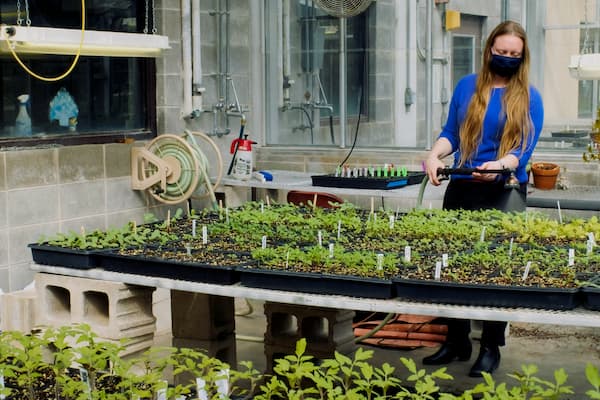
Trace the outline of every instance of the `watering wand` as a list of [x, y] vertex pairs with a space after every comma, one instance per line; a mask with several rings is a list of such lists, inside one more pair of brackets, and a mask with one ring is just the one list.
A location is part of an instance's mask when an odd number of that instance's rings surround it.
[[[505, 177], [504, 189], [520, 189], [520, 183], [515, 175], [515, 169], [508, 168], [500, 169], [490, 169], [466, 168], [457, 168], [445, 167], [443, 168], [438, 168], [437, 173], [441, 178], [442, 180], [449, 179], [450, 175], [454, 174], [459, 175], [470, 175], [474, 173], [487, 173], [494, 174], [492, 173], [500, 174]], [[429, 180], [427, 175], [425, 175], [421, 183], [417, 199], [417, 207], [421, 207], [425, 188]]]

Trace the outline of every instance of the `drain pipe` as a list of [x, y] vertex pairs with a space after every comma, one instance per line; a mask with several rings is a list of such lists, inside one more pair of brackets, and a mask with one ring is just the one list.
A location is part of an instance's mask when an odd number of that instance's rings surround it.
[[283, 85], [283, 105], [284, 111], [290, 102], [290, 88], [294, 81], [290, 79], [290, 0], [283, 0], [282, 9], [282, 34], [283, 38], [282, 61]]
[[433, 111], [432, 113], [433, 99], [433, 62], [432, 53], [433, 49], [432, 36], [432, 24], [433, 8], [432, 6], [433, 0], [426, 0], [426, 77], [426, 102], [425, 106], [426, 144], [426, 149], [432, 149], [432, 119]]

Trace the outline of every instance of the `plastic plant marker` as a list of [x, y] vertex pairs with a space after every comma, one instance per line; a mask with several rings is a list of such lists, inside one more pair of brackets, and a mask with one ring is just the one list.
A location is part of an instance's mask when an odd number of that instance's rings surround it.
[[[4, 375], [0, 372], [0, 390], [4, 389], [5, 387], [4, 379]], [[3, 400], [7, 397], [3, 394], [0, 394], [0, 400]]]
[[444, 268], [448, 266], [448, 255], [447, 253], [443, 253], [442, 256], [442, 267], [444, 267]]
[[220, 371], [221, 372], [219, 376], [215, 381], [217, 392], [219, 396], [219, 398], [228, 398], [229, 386], [229, 369], [225, 369]]
[[208, 395], [205, 388], [206, 384], [206, 381], [199, 377], [197, 377], [196, 380], [196, 388], [197, 392], [198, 400], [208, 400]]
[[559, 223], [562, 224], [563, 222], [562, 213], [560, 205], [560, 201], [558, 200], [557, 200], [557, 206], [559, 218]]
[[225, 208], [226, 220], [226, 224], [229, 224], [230, 220], [229, 222], [229, 211], [228, 207]]
[[380, 253], [378, 253], [377, 256], [377, 265], [376, 267], [378, 271], [384, 270], [383, 269], [383, 264], [384, 254]]
[[510, 240], [509, 247], [508, 256], [511, 257], [512, 255], [513, 249], [514, 239], [512, 236]]
[[482, 227], [482, 230], [480, 236], [480, 242], [484, 242], [485, 241], [486, 227], [484, 227], [486, 226]]
[[404, 249], [404, 260], [408, 263], [412, 262], [411, 261], [411, 248], [408, 244]]
[[339, 242], [341, 235], [341, 224], [342, 224], [341, 220], [338, 220], [337, 227], [337, 239]]
[[264, 214], [264, 204], [262, 201], [260, 205], [261, 211], [261, 213]]
[[318, 246], [321, 247], [322, 247], [322, 232], [320, 229], [317, 234], [317, 238]]
[[390, 229], [394, 229], [395, 219], [394, 215], [390, 215], [389, 218], [389, 227]]
[[575, 249], [573, 248], [569, 248], [568, 251], [568, 266], [573, 266], [575, 263]]
[[527, 279], [530, 269], [531, 265], [531, 261], [528, 261], [526, 264], [525, 269], [522, 276], [522, 280], [525, 281]]
[[589, 238], [586, 243], [586, 255], [588, 256], [592, 254], [594, 245], [593, 243]]
[[289, 265], [289, 259], [290, 253], [289, 249], [286, 253], [286, 257], [285, 268], [287, 269]]
[[191, 256], [192, 255], [191, 250], [191, 246], [188, 244], [186, 244], [185, 249], [186, 247], [186, 252], [187, 256]]
[[594, 247], [596, 245], [595, 236], [593, 232], [589, 232], [588, 235], [588, 241], [589, 239], [592, 243]]
[[207, 227], [208, 226], [204, 225], [202, 227], [202, 242], [203, 244], [207, 244], [208, 240]]
[[167, 210], [167, 219], [166, 224], [168, 230], [170, 228], [170, 224], [171, 216], [170, 210]]
[[439, 281], [441, 277], [441, 273], [442, 263], [441, 261], [437, 261], [435, 267], [434, 279], [437, 281]]
[[84, 368], [79, 368], [79, 374], [81, 381], [82, 382], [86, 385], [86, 389], [85, 390], [87, 394], [88, 399], [91, 399], [91, 387], [89, 379], [89, 375], [88, 371]]
[[333, 258], [334, 256], [334, 245], [333, 243], [329, 243], [329, 258]]
[[192, 221], [192, 237], [196, 237], [196, 229], [197, 221], [198, 220], [194, 219]]
[[266, 249], [267, 245], [267, 236], [265, 235], [263, 235], [261, 239], [261, 247], [262, 249]]

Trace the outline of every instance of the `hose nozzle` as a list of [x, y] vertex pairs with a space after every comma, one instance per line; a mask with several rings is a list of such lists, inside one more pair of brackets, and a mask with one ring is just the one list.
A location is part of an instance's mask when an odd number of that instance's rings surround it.
[[509, 176], [506, 180], [504, 186], [505, 189], [517, 189], [520, 187], [520, 183], [518, 179], [516, 177], [514, 171], [512, 171]]

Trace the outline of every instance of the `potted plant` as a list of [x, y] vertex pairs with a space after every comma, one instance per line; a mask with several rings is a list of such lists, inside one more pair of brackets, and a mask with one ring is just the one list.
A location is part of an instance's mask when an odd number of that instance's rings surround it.
[[534, 186], [539, 189], [546, 190], [554, 189], [560, 169], [560, 168], [557, 164], [548, 162], [537, 162], [532, 164], [531, 170], [533, 175], [534, 182]]

